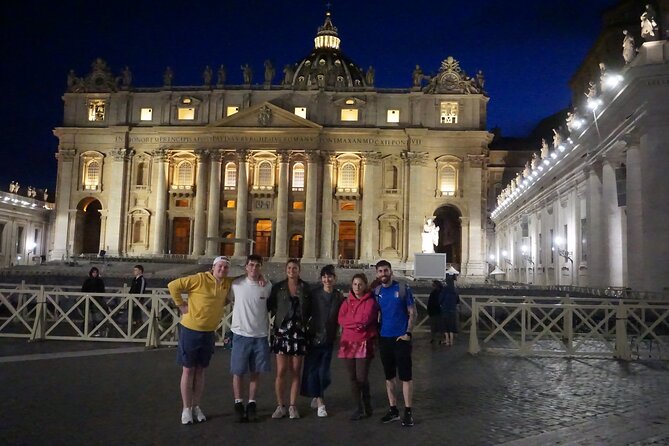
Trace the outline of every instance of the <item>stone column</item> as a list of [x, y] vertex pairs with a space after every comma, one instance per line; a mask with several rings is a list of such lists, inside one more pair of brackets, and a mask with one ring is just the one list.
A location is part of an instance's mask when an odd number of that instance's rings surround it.
[[79, 175], [75, 174], [73, 170], [73, 164], [75, 153], [74, 149], [59, 148], [57, 155], [58, 164], [57, 183], [57, 190], [55, 211], [54, 234], [54, 246], [50, 256], [50, 260], [58, 260], [72, 254], [70, 247], [71, 240], [68, 236], [71, 215], [76, 216], [76, 211], [72, 215], [70, 211], [72, 189], [77, 187], [77, 179]]
[[155, 195], [156, 199], [155, 206], [155, 214], [152, 226], [153, 233], [152, 244], [152, 251], [154, 255], [158, 255], [165, 254], [166, 240], [166, 231], [167, 199], [167, 170], [166, 166], [168, 159], [166, 149], [158, 149], [152, 153], [153, 159], [156, 166], [155, 189]]
[[312, 262], [316, 261], [317, 245], [317, 241], [316, 237], [318, 226], [317, 218], [318, 210], [318, 165], [319, 155], [317, 151], [309, 151], [307, 154], [307, 172], [305, 214], [304, 249], [303, 261]]
[[403, 152], [401, 156], [404, 161], [403, 186], [403, 219], [404, 225], [403, 236], [404, 242], [402, 246], [404, 251], [402, 257], [402, 261], [412, 266], [414, 259], [414, 253], [421, 253], [422, 243], [421, 234], [425, 216], [425, 212], [433, 212], [433, 208], [428, 211], [424, 209], [424, 198], [426, 193], [429, 193], [424, 181], [431, 176], [428, 175], [428, 154], [424, 152]]
[[288, 210], [289, 169], [289, 153], [286, 151], [278, 151], [277, 154], [279, 162], [278, 191], [276, 205], [276, 216], [274, 260], [282, 262], [287, 260], [288, 255], [287, 246]]
[[124, 251], [123, 237], [126, 222], [124, 218], [125, 212], [125, 201], [127, 190], [127, 170], [128, 162], [133, 153], [132, 149], [122, 148], [116, 148], [111, 151], [112, 158], [111, 165], [103, 183], [109, 186], [108, 201], [108, 213], [106, 233], [107, 255], [112, 256], [121, 256]]
[[362, 193], [361, 216], [362, 218], [360, 232], [361, 247], [359, 259], [363, 262], [372, 263], [375, 258], [375, 254], [379, 250], [374, 248], [378, 246], [379, 229], [376, 217], [376, 199], [379, 194], [379, 190], [382, 184], [379, 175], [379, 167], [381, 158], [381, 154], [377, 152], [368, 152], [363, 155], [363, 184]]
[[[461, 274], [464, 278], [468, 273], [469, 258], [470, 234], [470, 226], [469, 217], [462, 216], [460, 217], [461, 231]], [[505, 269], [505, 265], [504, 260], [501, 256], [502, 250], [507, 249], [503, 246], [500, 246], [496, 256], [495, 262], [500, 268]]]
[[192, 247], [192, 254], [196, 256], [200, 256], [204, 254], [205, 242], [206, 220], [206, 214], [205, 210], [207, 199], [207, 191], [208, 187], [207, 176], [208, 152], [204, 150], [196, 150], [197, 164], [197, 174], [195, 188], [195, 202]]
[[485, 155], [468, 155], [465, 165], [465, 173], [464, 189], [468, 205], [469, 215], [469, 247], [467, 263], [467, 277], [471, 279], [475, 278], [483, 280], [485, 273], [485, 262], [484, 255], [485, 248], [483, 239], [484, 237], [482, 215], [482, 205], [483, 199], [481, 195], [483, 190], [482, 183], [482, 176], [485, 159]]
[[219, 231], [220, 209], [221, 175], [221, 166], [222, 154], [218, 151], [211, 153], [210, 162], [209, 190], [207, 212], [207, 229], [206, 256], [216, 256], [220, 251]]
[[322, 211], [321, 234], [321, 260], [324, 262], [334, 262], [333, 243], [333, 224], [332, 220], [333, 216], [333, 185], [332, 178], [333, 166], [336, 161], [336, 157], [331, 154], [324, 154], [323, 159], [324, 164], [323, 168]]
[[623, 262], [622, 229], [622, 221], [621, 208], [618, 206], [615, 170], [617, 163], [609, 159], [605, 159], [603, 164], [602, 173], [602, 192], [607, 231], [608, 247], [608, 258], [609, 262], [608, 275], [608, 286], [623, 286]]
[[249, 237], [247, 230], [248, 196], [248, 165], [249, 155], [247, 151], [242, 151], [238, 153], [238, 172], [236, 220], [235, 238], [244, 240], [241, 242], [235, 242], [234, 257], [243, 257], [248, 255], [248, 244], [247, 240]]

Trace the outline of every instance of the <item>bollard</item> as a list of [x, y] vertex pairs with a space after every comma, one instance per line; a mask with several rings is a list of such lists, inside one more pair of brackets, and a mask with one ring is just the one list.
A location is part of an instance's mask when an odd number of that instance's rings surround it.
[[630, 361], [631, 359], [631, 354], [628, 337], [627, 336], [627, 306], [620, 300], [616, 309], [616, 357], [621, 360]]

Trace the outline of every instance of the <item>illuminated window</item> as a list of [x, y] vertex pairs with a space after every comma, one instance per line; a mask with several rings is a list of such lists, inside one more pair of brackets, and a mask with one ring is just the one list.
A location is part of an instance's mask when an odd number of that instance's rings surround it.
[[342, 109], [341, 112], [341, 121], [347, 121], [351, 122], [354, 121], [358, 121], [358, 109]]
[[84, 189], [95, 190], [99, 188], [100, 182], [101, 166], [99, 160], [92, 160], [87, 163], [85, 170]]
[[226, 116], [230, 116], [235, 114], [239, 112], [240, 108], [239, 106], [227, 106], [226, 111]]
[[226, 204], [225, 207], [231, 209], [236, 207], [236, 200], [226, 200]]
[[191, 107], [178, 107], [178, 119], [181, 120], [194, 120], [195, 118], [195, 108]]
[[152, 108], [141, 108], [140, 111], [140, 120], [143, 121], [151, 121], [152, 119]]
[[295, 107], [295, 111], [294, 114], [305, 119], [307, 118], [307, 111], [306, 107]]
[[292, 189], [299, 191], [304, 190], [305, 171], [304, 164], [297, 162], [293, 166]]
[[350, 98], [345, 101], [346, 106], [347, 105], [353, 105], [355, 104], [355, 100]]
[[237, 174], [237, 169], [235, 163], [227, 163], [225, 168], [225, 172], [224, 189], [234, 190], [236, 188]]
[[355, 166], [351, 163], [347, 163], [342, 166], [341, 171], [339, 186], [341, 188], [357, 188], [357, 170]]
[[104, 100], [97, 99], [93, 100], [88, 100], [88, 120], [91, 121], [98, 121], [96, 122], [104, 121], [105, 117], [105, 113], [106, 103]]
[[272, 164], [268, 161], [261, 161], [258, 166], [258, 186], [272, 186]]
[[445, 124], [456, 124], [458, 121], [458, 102], [441, 102], [440, 109], [440, 123]]
[[292, 208], [295, 210], [304, 210], [304, 202], [302, 201], [294, 201], [292, 204]]
[[390, 123], [399, 123], [400, 111], [396, 109], [390, 109], [388, 110], [387, 111], [387, 122]]
[[185, 186], [189, 186], [193, 184], [193, 166], [191, 162], [187, 161], [183, 161], [177, 165], [176, 185]]
[[440, 172], [440, 176], [439, 180], [440, 188], [442, 195], [455, 195], [456, 189], [456, 179], [457, 181], [456, 170], [451, 166], [444, 166]]
[[175, 202], [175, 206], [178, 207], [186, 208], [189, 207], [190, 202], [186, 199], [176, 199]]
[[340, 210], [345, 211], [355, 211], [355, 202], [349, 201], [342, 201], [340, 205]]

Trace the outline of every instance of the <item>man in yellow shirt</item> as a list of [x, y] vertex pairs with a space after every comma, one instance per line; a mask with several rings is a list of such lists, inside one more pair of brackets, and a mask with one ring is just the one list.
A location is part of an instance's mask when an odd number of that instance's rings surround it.
[[[203, 392], [205, 371], [214, 352], [215, 340], [215, 331], [222, 320], [229, 290], [233, 279], [227, 277], [230, 265], [229, 257], [219, 256], [214, 259], [211, 272], [204, 272], [174, 280], [168, 284], [169, 293], [182, 314], [179, 329], [179, 342], [177, 352], [177, 363], [183, 367], [180, 385], [183, 406], [181, 420], [183, 424], [191, 424], [195, 420], [202, 423], [206, 418], [199, 406]], [[181, 293], [185, 293], [189, 296], [186, 302], [182, 299]]]

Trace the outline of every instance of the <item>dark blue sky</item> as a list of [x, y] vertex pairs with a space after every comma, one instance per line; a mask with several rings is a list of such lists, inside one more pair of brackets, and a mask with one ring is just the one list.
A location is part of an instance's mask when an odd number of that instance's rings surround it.
[[[170, 1], [116, 0], [112, 2], [23, 0], [11, 2], [2, 9], [1, 28], [3, 105], [0, 109], [0, 145], [5, 162], [0, 167], [0, 189], [7, 190], [8, 181], [55, 189], [57, 140], [51, 131], [62, 123], [62, 99], [70, 67], [80, 76], [86, 75], [94, 58], [104, 58], [116, 74], [127, 64], [133, 72], [133, 84], [140, 87], [160, 86], [165, 66], [173, 67], [175, 85], [200, 85], [204, 66], [226, 64], [229, 84], [241, 83], [241, 64], [250, 63], [259, 81], [264, 60], [270, 58], [278, 69], [307, 55], [313, 46], [313, 38], [324, 17], [324, 0], [268, 0]], [[490, 101], [488, 105], [488, 129], [499, 126], [505, 136], [525, 136], [539, 120], [569, 105], [570, 95], [567, 82], [600, 32], [602, 12], [618, 0], [585, 0], [535, 1], [481, 0], [477, 2], [384, 0], [332, 0], [332, 18], [342, 40], [342, 51], [362, 67], [375, 66], [377, 87], [410, 88], [412, 68], [419, 63], [427, 75], [437, 71], [441, 61], [450, 55], [459, 60], [463, 69], [471, 76], [479, 69], [484, 70]]]

